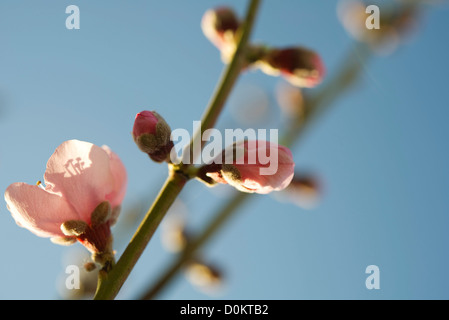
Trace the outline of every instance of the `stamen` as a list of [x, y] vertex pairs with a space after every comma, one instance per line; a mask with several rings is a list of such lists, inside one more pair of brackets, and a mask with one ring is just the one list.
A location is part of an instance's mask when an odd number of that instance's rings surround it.
[[45, 188], [40, 180], [38, 181], [37, 181], [36, 185], [42, 189], [45, 190]]

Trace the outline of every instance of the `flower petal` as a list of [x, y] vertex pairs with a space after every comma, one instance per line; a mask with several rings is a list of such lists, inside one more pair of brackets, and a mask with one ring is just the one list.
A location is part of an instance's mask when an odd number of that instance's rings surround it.
[[110, 161], [107, 152], [100, 147], [90, 143], [76, 140], [70, 140], [61, 144], [47, 162], [47, 168], [44, 177], [47, 189], [54, 193], [61, 194], [75, 209], [78, 214], [78, 219], [90, 223], [90, 216], [96, 206], [105, 200], [107, 195], [113, 191], [113, 185], [114, 179], [110, 170]]
[[118, 155], [112, 151], [109, 147], [105, 145], [101, 147], [105, 150], [109, 157], [110, 163], [110, 171], [113, 178], [113, 188], [112, 192], [107, 195], [106, 198], [110, 203], [112, 208], [114, 208], [122, 203], [126, 192], [127, 182], [127, 176], [126, 169], [124, 165]]
[[60, 237], [64, 236], [60, 228], [62, 223], [69, 220], [77, 219], [78, 215], [68, 203], [59, 195], [47, 191], [35, 185], [31, 185], [24, 183], [14, 183], [8, 187], [4, 195], [8, 209], [19, 226], [26, 228], [36, 235], [43, 237]]

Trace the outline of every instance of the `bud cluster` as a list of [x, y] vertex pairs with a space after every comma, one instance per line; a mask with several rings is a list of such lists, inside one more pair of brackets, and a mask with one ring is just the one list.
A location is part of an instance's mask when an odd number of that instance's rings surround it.
[[[313, 51], [299, 46], [288, 47], [284, 48], [273, 48], [263, 45], [250, 45], [246, 49], [246, 67], [251, 67], [258, 68], [266, 74], [274, 76], [283, 76], [287, 81], [296, 86], [309, 88], [318, 85], [323, 79], [325, 72], [325, 68], [319, 55]], [[241, 26], [241, 23], [232, 9], [223, 7], [208, 10], [204, 15], [201, 24], [204, 35], [220, 50], [222, 59], [224, 63], [229, 63], [235, 52], [239, 38], [238, 37]]]

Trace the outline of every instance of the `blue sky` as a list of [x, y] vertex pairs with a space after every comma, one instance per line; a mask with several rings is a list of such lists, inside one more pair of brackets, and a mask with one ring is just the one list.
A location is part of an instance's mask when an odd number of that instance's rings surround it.
[[[202, 257], [223, 269], [225, 287], [219, 299], [448, 299], [448, 282], [446, 275], [449, 211], [447, 199], [449, 180], [447, 139], [448, 135], [447, 44], [443, 35], [449, 26], [447, 5], [426, 6], [416, 31], [394, 55], [376, 57], [365, 64], [359, 81], [310, 127], [293, 150], [298, 169], [318, 174], [324, 186], [321, 202], [314, 210], [304, 210], [292, 204], [282, 204], [270, 196], [258, 196], [241, 208], [238, 214], [202, 251]], [[192, 130], [192, 121], [199, 120], [223, 69], [218, 52], [204, 37], [200, 28], [201, 17], [208, 8], [221, 4], [231, 5], [242, 17], [246, 1], [140, 1], [73, 1], [3, 1], [0, 5], [0, 40], [3, 45], [0, 57], [0, 189], [4, 191], [10, 183], [21, 181], [32, 184], [43, 177], [46, 162], [56, 147], [65, 140], [80, 139], [100, 145], [107, 144], [121, 157], [128, 171], [129, 185], [120, 225], [115, 229], [116, 249], [121, 252], [136, 226], [124, 230], [127, 214], [138, 201], [144, 210], [150, 205], [166, 174], [165, 166], [152, 163], [136, 148], [130, 134], [135, 114], [145, 109], [158, 111], [172, 127]], [[346, 52], [355, 45], [338, 20], [335, 2], [319, 1], [263, 1], [252, 39], [278, 46], [303, 45], [320, 53], [331, 77]], [[16, 226], [4, 203], [0, 208], [1, 259], [0, 270], [0, 299], [58, 299], [58, 281], [64, 276], [66, 257], [81, 246], [59, 247]], [[270, 102], [269, 113], [272, 121], [261, 124], [266, 127], [276, 127], [280, 112], [273, 97], [280, 80], [255, 71], [242, 75], [218, 124], [219, 128], [244, 126], [232, 114], [244, 94], [253, 90], [263, 91]], [[146, 250], [119, 296], [122, 300], [136, 298], [173, 257], [162, 248], [159, 231]], [[180, 196], [188, 212], [188, 225], [193, 230], [198, 230], [226, 200], [228, 188], [210, 189], [192, 181]], [[165, 299], [207, 299], [212, 297], [196, 290], [182, 275], [159, 297]], [[81, 30], [67, 30], [65, 7], [78, 4], [81, 14]], [[367, 290], [365, 268], [370, 265], [380, 266], [381, 290]]]

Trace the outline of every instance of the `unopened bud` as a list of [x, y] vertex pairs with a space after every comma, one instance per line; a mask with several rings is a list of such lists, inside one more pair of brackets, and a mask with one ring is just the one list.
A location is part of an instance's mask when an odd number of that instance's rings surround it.
[[240, 26], [240, 22], [231, 8], [224, 7], [207, 10], [202, 19], [201, 25], [204, 35], [221, 51], [224, 62], [228, 62], [235, 51], [237, 42], [236, 37], [237, 32]]
[[88, 227], [87, 223], [83, 221], [79, 220], [70, 220], [65, 222], [60, 226], [61, 230], [64, 234], [65, 235], [69, 237], [72, 236], [78, 237], [84, 233]]
[[86, 262], [84, 265], [84, 269], [88, 272], [94, 271], [97, 267], [97, 265], [95, 263], [91, 262]]
[[262, 71], [270, 75], [276, 76], [281, 75], [288, 81], [295, 86], [308, 88], [313, 87], [321, 83], [325, 73], [325, 69], [320, 56], [311, 50], [299, 47], [293, 47], [289, 48], [268, 50], [265, 56], [259, 61], [258, 65]]
[[136, 115], [132, 133], [135, 142], [140, 150], [148, 154], [153, 161], [160, 162], [167, 161], [171, 150], [173, 146], [173, 143], [170, 138], [171, 133], [171, 129], [164, 119], [159, 114], [154, 111], [142, 111]]
[[[268, 194], [273, 191], [279, 191], [285, 189], [289, 184], [293, 178], [295, 165], [291, 151], [286, 147], [267, 141], [255, 140], [257, 141], [242, 141], [232, 145], [232, 149], [228, 147], [219, 157], [222, 158], [225, 153], [225, 163], [221, 166], [210, 166], [211, 170], [206, 175], [219, 183], [228, 184], [240, 191], [250, 193]], [[234, 152], [231, 163], [226, 158], [227, 149]], [[268, 162], [261, 155], [269, 156]]]
[[93, 226], [104, 223], [110, 219], [112, 211], [109, 201], [105, 201], [101, 203], [94, 209], [94, 210], [91, 216], [91, 223]]
[[121, 211], [121, 206], [117, 206], [113, 208], [112, 208], [110, 217], [108, 221], [110, 226], [113, 226], [117, 221], [119, 215]]

